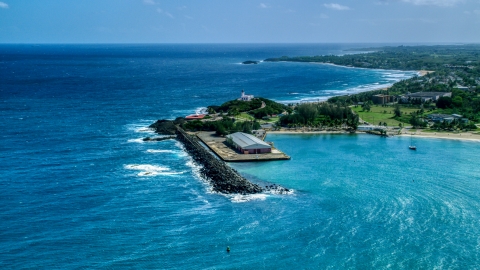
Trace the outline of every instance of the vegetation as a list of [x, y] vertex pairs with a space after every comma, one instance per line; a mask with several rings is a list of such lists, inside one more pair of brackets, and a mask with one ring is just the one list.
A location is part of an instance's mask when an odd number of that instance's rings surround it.
[[[290, 112], [293, 110], [291, 108], [283, 104], [278, 103], [268, 99], [259, 97], [247, 102], [238, 100], [233, 100], [226, 102], [222, 105], [218, 106], [213, 105], [208, 107], [208, 113], [226, 113], [232, 116], [236, 116], [243, 113], [247, 113], [257, 119], [261, 119], [266, 116], [280, 114], [284, 112]], [[262, 108], [263, 103], [266, 105]]]
[[[418, 110], [417, 106], [402, 105], [398, 105], [393, 106], [379, 105], [372, 105], [369, 111], [365, 111], [361, 106], [356, 105], [351, 107], [352, 110], [359, 115], [362, 120], [371, 124], [378, 125], [385, 125], [385, 123], [389, 126], [400, 126], [400, 124], [404, 125], [409, 123], [410, 115], [417, 112]], [[398, 108], [400, 115], [396, 116], [394, 111]]]
[[260, 120], [278, 114], [285, 112], [287, 113], [292, 111], [291, 107], [263, 98], [255, 98], [252, 100], [247, 102], [245, 101], [233, 100], [226, 102], [220, 106], [212, 105], [207, 108], [208, 113], [212, 115], [218, 113], [223, 116], [221, 120], [217, 121], [202, 121], [200, 120], [188, 121], [181, 126], [186, 130], [191, 131], [215, 131], [217, 135], [223, 136], [232, 133], [237, 132], [252, 133], [252, 130], [260, 129]]
[[279, 58], [270, 58], [263, 61], [282, 61], [331, 63], [344, 66], [360, 67], [365, 68], [393, 69], [400, 70], [441, 70], [448, 66], [458, 69], [471, 69], [478, 68], [480, 64], [480, 45], [472, 44], [474, 45], [449, 45], [427, 46], [406, 46], [373, 48], [367, 48], [355, 50], [368, 53], [342, 55], [310, 56], [291, 57], [283, 56]]
[[183, 124], [182, 128], [189, 131], [215, 131], [217, 135], [222, 136], [237, 132], [242, 132], [251, 134], [253, 130], [260, 129], [260, 124], [256, 121], [235, 121], [234, 119], [227, 117], [223, 117], [222, 120], [216, 121], [202, 121], [198, 120], [188, 121]]
[[305, 126], [321, 128], [327, 127], [331, 127], [335, 128], [345, 126], [356, 131], [359, 122], [359, 118], [357, 114], [353, 113], [349, 107], [336, 105], [327, 103], [321, 103], [317, 104], [313, 103], [305, 103], [295, 107], [294, 113], [280, 117], [279, 124], [282, 126], [294, 127], [299, 126]]
[[[373, 118], [377, 121], [390, 124], [408, 123], [420, 127], [425, 126], [425, 120], [428, 114], [434, 113], [459, 114], [471, 121], [476, 123], [480, 122], [480, 45], [446, 45], [444, 46], [406, 46], [360, 49], [367, 53], [338, 56], [289, 57], [271, 58], [264, 61], [321, 62], [355, 67], [408, 70], [430, 70], [427, 75], [420, 77], [416, 76], [410, 79], [397, 82], [387, 90], [379, 90], [344, 96], [330, 98], [327, 102], [344, 106], [362, 103], [362, 110], [356, 110], [362, 119]], [[371, 103], [372, 95], [383, 94], [395, 96], [402, 105], [397, 107], [389, 107], [383, 117], [376, 111], [369, 114], [370, 110], [375, 110]], [[442, 97], [436, 102], [422, 102], [422, 100], [408, 98], [404, 103], [399, 97], [406, 94], [417, 92], [452, 92], [452, 97]], [[410, 110], [419, 111], [414, 113]]]

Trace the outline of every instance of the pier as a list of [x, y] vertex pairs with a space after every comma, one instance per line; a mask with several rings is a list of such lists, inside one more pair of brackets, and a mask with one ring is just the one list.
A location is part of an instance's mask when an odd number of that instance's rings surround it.
[[222, 160], [228, 162], [246, 162], [265, 161], [284, 160], [288, 160], [291, 158], [289, 156], [272, 146], [272, 153], [252, 154], [242, 154], [231, 148], [226, 144], [226, 138], [217, 136], [216, 137], [215, 132], [199, 132], [195, 134], [204, 144]]

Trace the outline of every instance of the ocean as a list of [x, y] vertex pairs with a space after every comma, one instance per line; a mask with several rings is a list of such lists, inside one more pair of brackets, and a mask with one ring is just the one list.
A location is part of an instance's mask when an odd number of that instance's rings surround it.
[[174, 119], [238, 97], [241, 91], [285, 103], [324, 100], [332, 96], [375, 89], [415, 75], [416, 71], [369, 70], [308, 63], [274, 63], [262, 62], [257, 65], [241, 65], [244, 60], [260, 60], [270, 57], [333, 54], [345, 54], [345, 49], [378, 46], [374, 44], [166, 44], [162, 45], [0, 45], [0, 137], [0, 265], [2, 269], [78, 269], [89, 268], [190, 269], [249, 269], [440, 268], [476, 269], [480, 263], [480, 194], [480, 170], [477, 163], [480, 143], [430, 139], [416, 139], [417, 151], [408, 151], [409, 138], [383, 138], [365, 135], [268, 135], [267, 139], [293, 158], [288, 161], [230, 164], [248, 179], [261, 184], [275, 183], [294, 190], [290, 195], [259, 194], [248, 196], [228, 196], [212, 193], [207, 183], [198, 176], [199, 167], [176, 141], [142, 142], [142, 138], [155, 135], [146, 127], [158, 119]]

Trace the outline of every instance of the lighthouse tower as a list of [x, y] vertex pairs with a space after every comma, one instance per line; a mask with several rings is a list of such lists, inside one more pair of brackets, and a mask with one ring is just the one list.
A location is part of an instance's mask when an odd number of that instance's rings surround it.
[[246, 95], [244, 90], [242, 88], [241, 97], [237, 100], [245, 101], [249, 101], [253, 99], [255, 97], [252, 95]]

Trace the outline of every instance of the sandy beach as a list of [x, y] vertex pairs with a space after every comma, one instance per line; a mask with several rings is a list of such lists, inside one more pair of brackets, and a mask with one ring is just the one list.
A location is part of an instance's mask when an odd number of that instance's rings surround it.
[[430, 73], [432, 73], [435, 71], [424, 70], [420, 70], [418, 71], [419, 75], [420, 76], [424, 76]]
[[[412, 136], [426, 138], [441, 139], [458, 140], [467, 141], [480, 142], [480, 134], [477, 134], [469, 132], [456, 133], [448, 132], [426, 132], [418, 131], [414, 132], [402, 131], [402, 133], [396, 136]], [[318, 130], [310, 131], [308, 129], [304, 130], [300, 129], [294, 130], [290, 130], [280, 129], [282, 130], [271, 131], [267, 131], [267, 134], [348, 134], [349, 132], [343, 130], [337, 131]], [[357, 132], [355, 133], [362, 134], [367, 134], [364, 132]], [[376, 136], [375, 134], [371, 136]]]
[[313, 134], [346, 134], [349, 132], [342, 130], [337, 131], [333, 130], [332, 131], [322, 130], [308, 130], [307, 128], [304, 130], [300, 129], [294, 130], [288, 130], [284, 129], [272, 131], [267, 131], [267, 134]]
[[401, 132], [403, 133], [397, 136], [410, 136], [426, 138], [445, 139], [454, 140], [471, 141], [480, 142], [480, 134], [476, 134], [469, 132], [456, 133], [448, 132], [427, 132], [418, 131], [414, 132]]

